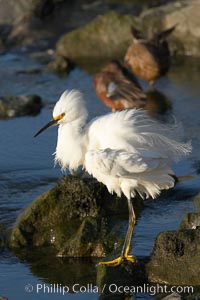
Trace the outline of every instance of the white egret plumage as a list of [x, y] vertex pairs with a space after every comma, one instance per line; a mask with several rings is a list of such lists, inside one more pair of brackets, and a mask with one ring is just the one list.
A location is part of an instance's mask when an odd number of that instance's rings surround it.
[[49, 127], [56, 124], [59, 124], [57, 145], [55, 153], [55, 161], [60, 164], [62, 169], [76, 170], [79, 166], [83, 166], [85, 170], [99, 181], [106, 185], [110, 193], [115, 192], [118, 196], [125, 195], [128, 201], [129, 215], [129, 224], [123, 248], [120, 257], [108, 262], [101, 263], [112, 265], [119, 265], [123, 260], [135, 261], [135, 257], [129, 254], [131, 239], [135, 222], [135, 215], [131, 200], [138, 193], [143, 199], [150, 197], [154, 198], [160, 194], [161, 190], [172, 188], [175, 184], [175, 180], [174, 173], [171, 167], [171, 161], [175, 161], [191, 152], [191, 147], [190, 143], [181, 143], [169, 137], [174, 129], [173, 125], [167, 126], [159, 123], [148, 116], [145, 111], [138, 109], [126, 110], [105, 115], [94, 119], [86, 124], [88, 114], [82, 94], [76, 90], [71, 90], [63, 93], [53, 109], [53, 120], [36, 133], [36, 136]]

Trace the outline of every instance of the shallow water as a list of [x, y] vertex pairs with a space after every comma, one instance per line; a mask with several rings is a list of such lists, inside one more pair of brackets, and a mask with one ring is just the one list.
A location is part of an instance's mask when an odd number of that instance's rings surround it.
[[[0, 224], [10, 227], [25, 206], [29, 204], [36, 197], [53, 186], [62, 175], [59, 167], [54, 167], [52, 154], [56, 143], [56, 128], [53, 128], [37, 139], [33, 139], [33, 134], [51, 118], [51, 109], [61, 93], [67, 88], [77, 88], [83, 91], [89, 108], [90, 118], [109, 111], [96, 97], [92, 84], [92, 76], [78, 68], [71, 72], [69, 76], [62, 79], [51, 73], [37, 73], [27, 74], [19, 71], [41, 68], [40, 64], [25, 55], [12, 53], [0, 56], [0, 77], [1, 95], [29, 93], [39, 94], [43, 99], [45, 106], [40, 115], [33, 117], [25, 117], [8, 120], [0, 120], [0, 138], [1, 142], [0, 149], [0, 186], [1, 190], [0, 197]], [[195, 175], [193, 180], [182, 182], [173, 190], [163, 194], [155, 201], [146, 200], [144, 209], [137, 223], [131, 249], [137, 256], [149, 256], [156, 236], [160, 231], [176, 229], [185, 213], [194, 211], [193, 198], [198, 192], [200, 180], [199, 173], [200, 162], [199, 158], [200, 140], [200, 133], [199, 129], [200, 121], [199, 115], [200, 107], [200, 87], [197, 79], [199, 75], [199, 69], [188, 63], [186, 66], [173, 67], [167, 78], [160, 79], [156, 87], [169, 98], [172, 103], [174, 115], [182, 122], [185, 129], [186, 139], [192, 139], [194, 149], [191, 156], [174, 167], [179, 175], [191, 173]], [[45, 283], [49, 285], [55, 283], [69, 285], [77, 282], [86, 286], [90, 282], [95, 286], [96, 278], [95, 262], [91, 260], [47, 258], [41, 253], [24, 254], [19, 252], [16, 256], [3, 248], [0, 253], [0, 295], [6, 296], [10, 300], [18, 299], [22, 300], [29, 299], [62, 299], [63, 295], [59, 293], [50, 293], [42, 291], [37, 293], [35, 289], [37, 284]], [[86, 299], [90, 300], [99, 298], [97, 293], [67, 293], [64, 298], [77, 300]], [[33, 292], [26, 292], [24, 287], [30, 283], [34, 288]], [[151, 299], [149, 295], [138, 294], [135, 299]], [[124, 221], [123, 231], [126, 231], [127, 221]]]

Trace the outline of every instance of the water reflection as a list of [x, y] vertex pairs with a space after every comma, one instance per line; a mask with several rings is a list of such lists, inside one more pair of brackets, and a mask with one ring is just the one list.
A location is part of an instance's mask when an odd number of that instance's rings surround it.
[[100, 300], [109, 299], [107, 300], [116, 299], [125, 300], [134, 299], [134, 287], [141, 285], [143, 286], [147, 281], [144, 267], [147, 260], [141, 259], [136, 265], [126, 264], [120, 266], [116, 268], [106, 267], [101, 265], [97, 266], [99, 259], [68, 258], [63, 258], [55, 257], [53, 253], [47, 249], [33, 250], [27, 250], [14, 251], [14, 255], [18, 257], [19, 261], [26, 265], [34, 276], [42, 280], [40, 288], [57, 293], [62, 293], [63, 288], [65, 288], [67, 292], [72, 294], [79, 293], [90, 293], [97, 294]]
[[86, 286], [90, 283], [94, 286], [96, 283], [96, 270], [95, 266], [99, 259], [81, 258], [65, 258], [55, 257], [54, 253], [49, 250], [50, 249], [44, 249], [32, 250], [34, 249], [22, 250], [16, 250], [13, 254], [17, 256], [21, 262], [25, 263], [29, 268], [32, 274], [40, 279], [44, 282], [48, 284], [58, 284], [69, 287], [69, 292], [73, 292], [73, 286], [78, 283], [81, 286]]

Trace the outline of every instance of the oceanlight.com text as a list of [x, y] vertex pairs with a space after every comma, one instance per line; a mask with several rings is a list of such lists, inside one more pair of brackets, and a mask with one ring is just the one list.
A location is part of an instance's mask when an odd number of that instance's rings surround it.
[[104, 292], [112, 294], [134, 294], [143, 293], [151, 295], [155, 295], [159, 293], [168, 294], [175, 293], [182, 294], [180, 293], [193, 294], [194, 290], [193, 286], [172, 286], [170, 287], [166, 285], [160, 285], [158, 284], [154, 285], [146, 284], [138, 286], [131, 285], [127, 286], [118, 285], [114, 283], [109, 284], [105, 284], [100, 288], [95, 285], [90, 283], [85, 285], [81, 285], [77, 283], [69, 286], [67, 285], [63, 286], [62, 284], [51, 284], [39, 283], [35, 285], [29, 284], [25, 285], [25, 290], [27, 293], [46, 294], [57, 294], [64, 295], [70, 293], [92, 293], [103, 294]]

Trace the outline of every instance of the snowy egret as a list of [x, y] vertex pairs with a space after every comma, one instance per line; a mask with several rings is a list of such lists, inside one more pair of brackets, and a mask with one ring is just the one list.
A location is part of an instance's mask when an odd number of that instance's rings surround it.
[[113, 112], [117, 110], [121, 110], [131, 108], [141, 108], [145, 106], [146, 102], [146, 96], [141, 87], [135, 76], [124, 66], [119, 62], [119, 61], [115, 60], [110, 62], [98, 73], [94, 77], [94, 85], [96, 92], [98, 96], [107, 106], [111, 108]]
[[170, 65], [170, 53], [167, 40], [166, 39], [174, 30], [177, 25], [159, 32], [154, 33], [154, 35], [148, 40], [144, 38], [141, 32], [132, 26], [131, 29], [133, 40], [132, 45], [128, 48], [124, 59], [126, 63], [139, 78], [149, 81], [150, 85], [154, 85], [155, 81], [161, 76], [165, 75], [169, 69]]
[[35, 137], [52, 125], [59, 124], [57, 145], [55, 153], [55, 162], [59, 163], [62, 169], [76, 170], [81, 164], [86, 171], [107, 187], [110, 193], [114, 192], [120, 197], [122, 193], [126, 196], [128, 202], [129, 216], [129, 224], [123, 248], [120, 257], [108, 262], [101, 263], [115, 266], [126, 260], [135, 262], [135, 257], [129, 254], [131, 239], [135, 222], [135, 215], [131, 200], [138, 193], [143, 199], [149, 197], [155, 198], [162, 190], [172, 188], [175, 183], [174, 173], [170, 165], [170, 160], [176, 160], [190, 153], [191, 149], [190, 143], [181, 143], [168, 137], [168, 133], [173, 129], [173, 126], [168, 127], [152, 119], [141, 109], [125, 110], [105, 115], [92, 120], [88, 124], [86, 121], [88, 114], [82, 94], [76, 90], [71, 90], [63, 93], [53, 109], [53, 120], [46, 125], [35, 134]]

